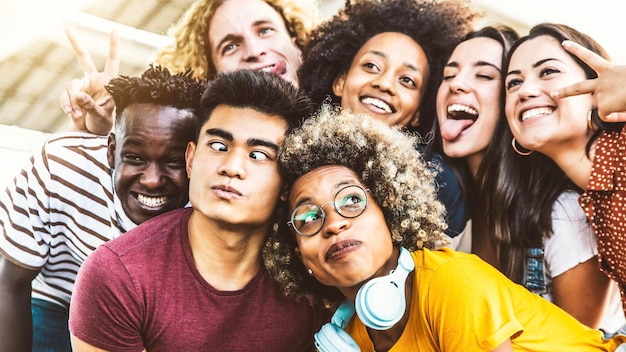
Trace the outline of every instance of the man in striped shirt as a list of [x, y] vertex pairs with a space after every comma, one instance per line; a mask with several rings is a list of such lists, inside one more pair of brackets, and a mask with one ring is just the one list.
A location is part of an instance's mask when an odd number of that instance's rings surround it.
[[81, 132], [64, 132], [53, 135], [31, 159], [0, 196], [0, 222], [3, 232], [0, 238], [0, 297], [4, 298], [0, 308], [0, 351], [26, 351], [35, 350], [57, 346], [57, 350], [71, 350], [67, 324], [69, 303], [77, 272], [86, 257], [99, 246], [155, 216], [184, 206], [188, 201], [188, 181], [185, 170], [185, 151], [188, 142], [194, 140], [197, 110], [204, 86], [189, 74], [170, 75], [169, 70], [151, 66], [141, 77], [122, 77], [111, 80], [107, 88], [117, 107], [114, 131], [107, 137]]

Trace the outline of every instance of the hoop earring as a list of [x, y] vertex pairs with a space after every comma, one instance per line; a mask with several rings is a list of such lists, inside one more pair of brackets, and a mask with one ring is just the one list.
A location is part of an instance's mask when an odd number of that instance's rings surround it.
[[594, 132], [597, 130], [594, 124], [594, 120], [598, 119], [598, 113], [597, 108], [593, 108], [588, 112], [587, 117], [587, 125], [588, 129], [592, 132]]
[[513, 148], [517, 154], [524, 156], [527, 156], [533, 153], [533, 151], [531, 150], [523, 151], [524, 148], [520, 148], [518, 149], [517, 145], [516, 140], [517, 139], [513, 138], [511, 143]]

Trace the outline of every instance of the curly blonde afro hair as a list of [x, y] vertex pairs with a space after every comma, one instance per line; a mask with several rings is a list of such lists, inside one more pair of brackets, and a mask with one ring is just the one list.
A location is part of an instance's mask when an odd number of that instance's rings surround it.
[[[392, 240], [396, 246], [402, 246], [412, 251], [424, 248], [432, 248], [440, 241], [447, 226], [444, 217], [445, 208], [437, 199], [433, 173], [414, 146], [418, 144], [418, 137], [375, 120], [369, 116], [356, 114], [325, 105], [312, 117], [305, 121], [303, 125], [288, 135], [278, 156], [281, 174], [289, 190], [299, 177], [319, 167], [329, 165], [342, 165], [354, 171], [360, 178], [365, 187], [370, 189], [371, 201], [375, 201], [381, 208], [392, 235]], [[306, 269], [295, 253], [296, 242], [295, 236], [286, 225], [290, 211], [288, 205], [282, 202], [278, 211], [278, 229], [269, 239], [264, 250], [265, 266], [281, 285], [288, 296], [305, 297], [314, 302], [321, 302], [333, 307], [344, 299], [336, 289], [322, 285], [306, 273]]]
[[[194, 72], [194, 77], [200, 79], [213, 78], [217, 73], [208, 48], [208, 29], [215, 12], [224, 2], [237, 0], [196, 0], [178, 22], [168, 30], [168, 35], [174, 38], [175, 43], [171, 46], [162, 49], [157, 53], [156, 62], [161, 65], [166, 67], [174, 73], [185, 72], [190, 69]], [[308, 0], [263, 0], [278, 12], [284, 20], [288, 31], [301, 49], [307, 44], [310, 33], [316, 23], [317, 8], [314, 1]]]

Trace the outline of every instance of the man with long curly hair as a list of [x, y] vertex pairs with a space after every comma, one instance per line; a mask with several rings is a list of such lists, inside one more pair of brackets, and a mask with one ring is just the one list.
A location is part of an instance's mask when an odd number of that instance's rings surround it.
[[179, 22], [169, 30], [168, 34], [175, 38], [175, 42], [172, 46], [162, 49], [157, 55], [157, 62], [176, 71], [182, 71], [191, 68], [198, 78], [213, 78], [217, 73], [237, 68], [261, 68], [278, 74], [297, 85], [297, 71], [301, 64], [300, 52], [308, 40], [309, 34], [315, 24], [316, 8], [313, 1], [307, 0], [197, 0], [188, 10]]
[[[167, 33], [176, 40], [171, 46], [163, 48], [157, 53], [156, 62], [174, 72], [184, 72], [191, 69], [197, 79], [211, 79], [218, 73], [241, 68], [262, 70], [274, 73], [298, 86], [297, 71], [301, 64], [301, 49], [307, 43], [308, 37], [317, 20], [317, 8], [311, 0], [197, 0]], [[70, 29], [68, 36], [84, 71], [84, 78], [71, 81], [60, 97], [62, 109], [69, 115], [75, 128], [101, 134], [107, 134], [112, 124], [111, 114], [114, 107], [102, 86], [112, 77], [116, 75], [119, 64], [119, 37], [112, 34], [109, 55], [104, 71], [98, 72], [85, 48]]]
[[0, 351], [30, 351], [32, 342], [32, 351], [69, 351], [68, 311], [77, 273], [86, 258], [100, 245], [116, 237], [153, 217], [184, 206], [188, 200], [188, 182], [185, 172], [185, 151], [188, 142], [194, 139], [198, 109], [204, 85], [186, 73], [172, 75], [166, 68], [150, 67], [139, 77], [121, 77], [113, 79], [107, 87], [117, 105], [115, 130], [108, 137], [81, 132], [65, 132], [52, 135], [39, 152], [35, 153], [0, 198], [0, 222], [3, 232], [0, 241], [0, 294], [4, 299], [0, 309]]
[[442, 237], [444, 227], [443, 207], [437, 200], [430, 170], [414, 146], [415, 137], [392, 128], [367, 116], [326, 108], [287, 137], [279, 154], [280, 167], [288, 192], [282, 196], [282, 230], [267, 242], [264, 253], [266, 266], [283, 287], [286, 294], [341, 307], [333, 319], [316, 334], [316, 345], [320, 351], [455, 351], [613, 351], [626, 340], [622, 334], [605, 340], [601, 331], [587, 327], [553, 304], [511, 281], [496, 269], [473, 254], [460, 253], [447, 248], [431, 250]]

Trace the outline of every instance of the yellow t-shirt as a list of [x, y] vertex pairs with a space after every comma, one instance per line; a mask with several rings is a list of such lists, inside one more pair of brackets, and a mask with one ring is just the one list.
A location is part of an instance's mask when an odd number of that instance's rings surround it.
[[[490, 351], [511, 337], [514, 351], [614, 351], [617, 346], [626, 341], [626, 336], [619, 335], [610, 340], [603, 340], [603, 332], [586, 327], [557, 306], [511, 281], [498, 271], [475, 255], [456, 252], [447, 248], [436, 250], [419, 250], [412, 253], [416, 267], [409, 321], [402, 335], [389, 352], [438, 351], [445, 352]], [[365, 326], [355, 317], [345, 329], [352, 336], [363, 351], [375, 351]]]

